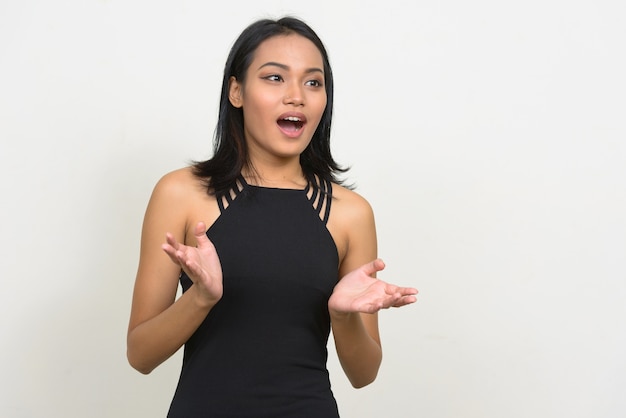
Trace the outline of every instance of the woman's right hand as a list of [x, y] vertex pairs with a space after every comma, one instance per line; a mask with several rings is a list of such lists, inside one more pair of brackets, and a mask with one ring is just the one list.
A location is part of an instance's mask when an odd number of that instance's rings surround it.
[[162, 248], [174, 263], [178, 264], [193, 282], [200, 297], [202, 302], [210, 306], [215, 304], [221, 299], [223, 292], [222, 270], [219, 258], [213, 243], [209, 240], [206, 234], [206, 226], [202, 221], [195, 226], [194, 235], [197, 243], [196, 247], [187, 246], [177, 241], [172, 234], [166, 233], [166, 243], [162, 244]]

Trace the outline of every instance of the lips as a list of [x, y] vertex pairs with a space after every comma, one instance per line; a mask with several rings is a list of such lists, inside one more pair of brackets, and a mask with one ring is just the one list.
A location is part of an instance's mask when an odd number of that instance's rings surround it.
[[283, 133], [290, 137], [294, 137], [299, 135], [302, 132], [303, 128], [307, 121], [305, 116], [300, 113], [290, 112], [281, 115], [277, 120], [278, 126]]

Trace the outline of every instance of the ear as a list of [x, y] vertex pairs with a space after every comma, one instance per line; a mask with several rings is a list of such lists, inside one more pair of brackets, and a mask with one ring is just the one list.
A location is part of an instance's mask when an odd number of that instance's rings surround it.
[[234, 76], [231, 76], [229, 80], [229, 100], [232, 105], [237, 108], [241, 108], [243, 104], [242, 93], [242, 85], [238, 82]]

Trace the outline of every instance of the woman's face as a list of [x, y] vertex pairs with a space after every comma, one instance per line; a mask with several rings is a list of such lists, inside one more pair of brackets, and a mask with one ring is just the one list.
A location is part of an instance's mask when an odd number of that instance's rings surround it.
[[291, 34], [275, 36], [266, 40], [260, 44], [248, 69], [244, 84], [231, 77], [230, 92], [230, 100], [233, 105], [243, 109], [245, 137], [251, 159], [281, 159], [298, 157], [308, 145], [320, 121], [326, 106], [327, 100], [324, 82], [323, 60], [320, 52], [312, 42], [299, 35]]

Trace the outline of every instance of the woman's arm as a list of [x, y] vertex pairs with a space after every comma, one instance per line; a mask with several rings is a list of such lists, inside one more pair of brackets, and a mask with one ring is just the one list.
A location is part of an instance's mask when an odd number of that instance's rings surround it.
[[352, 192], [346, 196], [338, 215], [342, 220], [341, 224], [345, 225], [346, 251], [339, 270], [341, 278], [329, 300], [329, 309], [337, 354], [343, 369], [353, 386], [359, 388], [367, 385], [375, 380], [382, 360], [382, 351], [379, 333], [377, 314], [379, 309], [402, 306], [414, 302], [417, 290], [395, 286], [376, 279], [374, 274], [384, 268], [384, 263], [377, 259], [377, 249], [376, 232], [373, 213], [369, 204], [362, 198]]
[[[193, 179], [188, 171], [182, 170], [164, 176], [155, 187], [146, 211], [142, 232], [140, 258], [134, 291], [127, 340], [127, 356], [130, 364], [139, 371], [147, 374], [172, 355], [189, 339], [221, 296], [221, 270], [215, 249], [206, 237], [204, 223], [196, 224], [192, 234], [187, 234], [189, 219], [188, 208], [194, 194], [192, 186]], [[181, 269], [186, 270], [195, 284], [175, 302], [177, 286]], [[204, 252], [211, 265], [200, 265], [194, 257], [199, 252]], [[197, 244], [198, 248], [179, 244], [184, 242]]]

